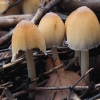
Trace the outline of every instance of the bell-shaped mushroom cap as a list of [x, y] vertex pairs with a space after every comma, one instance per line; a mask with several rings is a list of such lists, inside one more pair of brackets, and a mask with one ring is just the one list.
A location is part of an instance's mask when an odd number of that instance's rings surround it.
[[47, 48], [48, 47], [55, 47], [61, 45], [63, 41], [65, 33], [65, 27], [63, 22], [60, 17], [56, 14], [52, 12], [48, 13], [41, 19], [41, 20], [38, 27], [39, 27], [40, 30], [45, 40]]
[[46, 52], [46, 48], [45, 41], [37, 26], [30, 21], [28, 20], [23, 20], [19, 22], [16, 26], [13, 33], [12, 40], [12, 51], [14, 56], [19, 50], [21, 50], [26, 51], [27, 49], [38, 48], [44, 52]]
[[81, 6], [83, 7], [80, 7], [71, 13], [68, 18], [67, 18], [65, 23], [66, 29], [67, 41], [69, 48], [70, 48], [77, 51], [78, 50], [84, 51], [95, 47], [99, 45], [100, 43], [100, 27], [99, 22], [96, 16], [92, 10], [85, 6]]

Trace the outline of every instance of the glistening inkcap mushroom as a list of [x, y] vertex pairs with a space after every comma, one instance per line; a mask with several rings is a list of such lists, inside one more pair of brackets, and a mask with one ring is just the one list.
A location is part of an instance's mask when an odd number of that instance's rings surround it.
[[[22, 7], [24, 15], [25, 14], [29, 14], [36, 13], [37, 10], [41, 3], [41, 0], [24, 0], [23, 3]], [[45, 2], [49, 2], [49, 0], [45, 0]]]
[[40, 4], [40, 0], [24, 0], [23, 3], [23, 12], [24, 14], [28, 14], [35, 13], [37, 10]]
[[[67, 42], [69, 47], [70, 48], [76, 51], [81, 51], [81, 75], [83, 75], [88, 69], [89, 71], [89, 49], [91, 49], [97, 47], [100, 43], [100, 27], [99, 22], [96, 16], [92, 10], [85, 6], [81, 6], [83, 7], [80, 7], [71, 13], [68, 18], [67, 18], [65, 23], [66, 29]], [[84, 78], [86, 83], [88, 84], [89, 82], [89, 76], [87, 76]]]
[[58, 46], [62, 45], [63, 39], [64, 41], [65, 31], [65, 27], [63, 22], [60, 17], [56, 14], [52, 12], [50, 12], [46, 14], [40, 21], [39, 26], [38, 26], [41, 32], [41, 33], [43, 36], [45, 40], [47, 48], [51, 48], [52, 50], [52, 52], [54, 60], [57, 58], [59, 58], [57, 50], [57, 46]]
[[[7, 11], [7, 12], [3, 14], [6, 15], [19, 14], [20, 12], [19, 5], [17, 5], [8, 10]], [[0, 0], [0, 13], [4, 12], [4, 11], [11, 5], [7, 3], [7, 0]], [[12, 3], [15, 1], [13, 0], [9, 1]]]
[[[28, 73], [28, 77], [32, 79], [36, 78], [36, 74], [34, 60], [32, 50], [34, 48], [38, 48], [45, 53], [46, 51], [46, 47], [44, 39], [37, 26], [30, 21], [28, 20], [23, 20], [19, 22], [16, 26], [13, 33], [12, 38], [12, 55], [15, 56], [20, 50], [25, 51], [26, 55], [27, 65]], [[30, 85], [30, 87], [34, 85], [34, 83]]]

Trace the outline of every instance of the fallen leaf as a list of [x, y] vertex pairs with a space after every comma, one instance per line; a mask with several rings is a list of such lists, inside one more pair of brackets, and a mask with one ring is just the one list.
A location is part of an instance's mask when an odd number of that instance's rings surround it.
[[[64, 71], [64, 69], [57, 69], [59, 70], [55, 71], [50, 74], [49, 73], [50, 78], [47, 83], [46, 86], [46, 87], [55, 86], [71, 86], [75, 84], [79, 79], [80, 77], [77, 73], [70, 71]], [[38, 92], [36, 96], [35, 100], [62, 100], [62, 99], [67, 97], [68, 91], [67, 89], [63, 90], [65, 89], [61, 90], [43, 90]], [[47, 61], [46, 69], [47, 71], [62, 63], [59, 59], [56, 59], [53, 63], [53, 60], [49, 58]], [[85, 83], [83, 80], [79, 82], [78, 85], [80, 85], [84, 86], [85, 84]]]

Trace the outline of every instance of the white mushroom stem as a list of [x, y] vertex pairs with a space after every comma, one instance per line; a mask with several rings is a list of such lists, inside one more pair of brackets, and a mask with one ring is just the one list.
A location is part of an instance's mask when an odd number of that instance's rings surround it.
[[[36, 73], [34, 61], [32, 50], [27, 49], [25, 53], [26, 53], [27, 66], [28, 72], [28, 78], [34, 79], [35, 77], [36, 79]], [[29, 95], [30, 98], [34, 98], [35, 95], [34, 92], [31, 92]], [[36, 82], [33, 83], [29, 85], [30, 88], [34, 86], [36, 86]]]
[[[81, 51], [81, 76], [85, 74], [85, 71], [86, 73], [89, 69], [89, 51]], [[89, 83], [89, 74], [87, 74], [84, 78], [85, 81], [88, 86]]]
[[52, 55], [54, 60], [57, 58], [59, 58], [58, 54], [57, 47], [53, 47], [51, 48], [52, 50]]
[[75, 51], [75, 57], [78, 57], [79, 58], [78, 63], [79, 61], [79, 67], [81, 64], [81, 51]]

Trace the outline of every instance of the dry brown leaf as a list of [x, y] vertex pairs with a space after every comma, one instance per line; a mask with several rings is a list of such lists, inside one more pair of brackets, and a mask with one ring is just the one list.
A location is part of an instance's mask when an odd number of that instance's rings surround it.
[[[59, 70], [55, 71], [49, 75], [50, 77], [50, 78], [47, 83], [46, 85], [47, 87], [54, 86], [71, 86], [75, 84], [79, 79], [80, 77], [77, 73], [70, 71], [65, 71], [62, 69], [57, 69]], [[47, 90], [39, 91], [36, 96], [35, 100], [62, 100], [62, 99], [67, 97], [68, 91], [67, 89], [63, 90]], [[55, 62], [55, 64], [53, 62], [51, 59], [48, 59], [47, 62], [47, 66], [46, 67], [47, 71], [52, 68], [56, 66], [53, 66], [56, 65], [57, 67], [57, 65], [62, 63], [61, 62], [58, 58]], [[78, 85], [80, 85], [84, 86], [85, 84], [86, 83], [82, 80]]]

